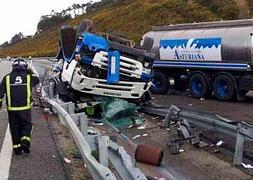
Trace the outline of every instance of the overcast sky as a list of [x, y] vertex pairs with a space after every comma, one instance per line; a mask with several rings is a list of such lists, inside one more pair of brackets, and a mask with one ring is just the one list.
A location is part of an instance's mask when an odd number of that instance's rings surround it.
[[[6, 41], [10, 41], [11, 37], [16, 33], [21, 32], [25, 35], [33, 35], [36, 31], [37, 24], [39, 20], [42, 15], [50, 14], [51, 10], [62, 11], [60, 10], [65, 9], [70, 6], [74, 3], [80, 3], [80, 4], [89, 2], [91, 0], [1, 0], [0, 5], [0, 44]], [[92, 0], [95, 2], [100, 0]]]

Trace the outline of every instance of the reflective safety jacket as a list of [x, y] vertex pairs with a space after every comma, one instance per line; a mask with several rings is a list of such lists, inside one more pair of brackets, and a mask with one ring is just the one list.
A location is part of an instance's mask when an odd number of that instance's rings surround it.
[[0, 85], [0, 106], [2, 105], [2, 101], [4, 97], [4, 94], [6, 94], [6, 98], [7, 108], [8, 111], [20, 111], [32, 109], [31, 108], [32, 87], [35, 87], [39, 82], [39, 77], [27, 72], [28, 71], [22, 70], [13, 70], [11, 73], [6, 75], [3, 79], [1, 84]]

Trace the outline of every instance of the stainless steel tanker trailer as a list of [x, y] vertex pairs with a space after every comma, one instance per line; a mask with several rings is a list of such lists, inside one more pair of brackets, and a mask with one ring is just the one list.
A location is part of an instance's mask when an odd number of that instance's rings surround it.
[[149, 32], [144, 35], [142, 40], [149, 39], [153, 44], [150, 51], [156, 54], [156, 59], [154, 65], [153, 85], [151, 89], [152, 93], [165, 94], [172, 85], [177, 88], [183, 90], [189, 88], [193, 97], [198, 98], [202, 98], [213, 95], [220, 100], [230, 100], [236, 97], [239, 98], [246, 94], [249, 90], [253, 89], [253, 72], [252, 68], [253, 62], [253, 20], [237, 20], [235, 21], [207, 22], [203, 23], [194, 23], [155, 27]]

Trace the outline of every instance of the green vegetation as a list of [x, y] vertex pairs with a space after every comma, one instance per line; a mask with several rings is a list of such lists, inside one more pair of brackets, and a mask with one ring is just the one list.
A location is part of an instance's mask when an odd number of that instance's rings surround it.
[[[93, 19], [97, 31], [102, 32], [106, 32], [123, 35], [133, 40], [137, 43], [139, 42], [143, 34], [147, 32], [155, 25], [164, 25], [180, 23], [194, 22], [211, 21], [223, 19], [225, 20], [230, 19], [235, 19], [239, 18], [239, 9], [234, 1], [226, 0], [125, 0], [111, 1], [112, 3], [106, 3], [95, 8], [90, 8], [89, 12], [74, 19], [65, 21], [65, 24], [78, 25], [81, 20], [85, 18]], [[59, 34], [60, 24], [36, 35], [32, 38], [26, 39], [21, 42], [16, 43], [0, 49], [0, 57], [13, 56], [53, 56], [57, 53], [58, 49]]]
[[249, 16], [252, 17], [253, 17], [253, 0], [246, 0], [248, 6], [249, 12]]
[[53, 26], [59, 25], [71, 19], [71, 16], [69, 15], [64, 15], [64, 16], [60, 14], [57, 14], [52, 16], [46, 15], [47, 16], [42, 16], [37, 26], [37, 33], [39, 33], [45, 31], [49, 29]]
[[239, 18], [239, 8], [236, 3], [235, 1], [227, 0], [196, 0], [196, 2], [197, 2], [204, 6], [208, 7], [209, 10], [213, 12], [218, 16], [223, 19], [235, 19]]

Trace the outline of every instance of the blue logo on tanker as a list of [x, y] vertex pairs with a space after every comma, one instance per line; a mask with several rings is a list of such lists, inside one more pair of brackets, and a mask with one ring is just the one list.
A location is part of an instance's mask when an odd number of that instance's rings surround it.
[[[192, 47], [196, 44], [195, 49], [199, 49], [203, 47], [204, 48], [212, 48], [213, 46], [217, 48], [220, 44], [221, 46], [221, 38], [196, 38], [198, 39], [193, 39], [193, 40], [190, 45], [190, 47]], [[182, 47], [186, 48], [188, 43], [190, 39], [179, 39], [175, 40], [161, 40], [160, 43], [160, 47], [166, 48], [169, 47], [172, 49], [176, 47], [177, 48], [181, 46]]]
[[210, 61], [215, 60], [221, 60], [221, 38], [198, 38], [194, 39], [179, 39], [161, 40], [160, 43], [160, 53], [161, 59], [170, 60], [206, 60]]

